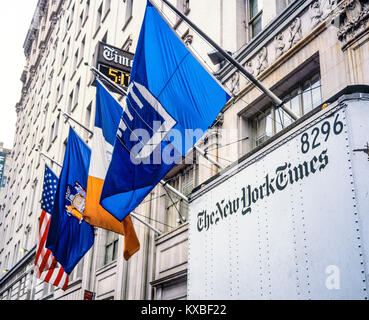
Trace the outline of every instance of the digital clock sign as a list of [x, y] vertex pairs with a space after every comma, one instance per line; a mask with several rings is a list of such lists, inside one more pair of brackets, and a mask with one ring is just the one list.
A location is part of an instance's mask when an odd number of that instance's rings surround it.
[[129, 83], [130, 75], [128, 72], [124, 72], [115, 68], [110, 67], [102, 64], [99, 64], [99, 71], [115, 83], [120, 85], [124, 87], [128, 87]]
[[[99, 42], [96, 48], [95, 55], [95, 63], [96, 69], [100, 71], [104, 75], [117, 85], [127, 88], [129, 84], [130, 76], [130, 72], [132, 67], [134, 55], [131, 53], [104, 43]], [[112, 86], [109, 86], [111, 90], [118, 92], [119, 91]]]

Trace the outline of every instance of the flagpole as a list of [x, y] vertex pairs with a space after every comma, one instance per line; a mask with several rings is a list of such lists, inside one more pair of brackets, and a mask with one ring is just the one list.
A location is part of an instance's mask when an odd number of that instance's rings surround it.
[[88, 128], [72, 117], [68, 114], [63, 111], [59, 108], [58, 111], [63, 114], [62, 115], [66, 117], [66, 118], [71, 120], [77, 124], [92, 135], [90, 136], [93, 136], [93, 131], [92, 131]]
[[157, 229], [152, 226], [144, 221], [145, 220], [140, 219], [135, 213], [132, 212], [129, 214], [140, 222], [145, 225], [159, 235], [159, 236], [162, 235], [162, 232], [161, 232]]
[[[89, 67], [92, 72], [102, 77], [107, 81], [120, 93], [126, 97], [127, 93], [121, 86], [119, 86], [113, 82], [107, 77], [100, 72], [100, 71], [86, 63], [84, 64]], [[201, 150], [199, 147], [195, 146], [193, 147], [206, 159], [221, 169], [225, 168], [215, 160], [211, 158], [207, 155], [205, 151]], [[188, 198], [172, 187], [172, 186], [168, 185], [168, 188], [175, 193], [181, 198], [187, 202], [188, 202]], [[166, 185], [166, 182], [162, 180], [161, 183], [163, 186]]]
[[85, 61], [85, 65], [89, 67], [92, 72], [98, 75], [106, 81], [108, 81], [110, 85], [114, 87], [118, 92], [125, 96], [127, 95], [127, 90], [113, 82], [113, 81], [103, 74], [97, 69], [95, 67], [91, 66], [86, 62]]
[[[40, 155], [44, 156], [46, 158], [51, 161], [51, 162], [55, 164], [61, 168], [62, 168], [62, 165], [61, 165], [51, 158], [41, 151], [40, 150]], [[38, 151], [38, 149], [35, 150]]]
[[220, 169], [222, 170], [225, 168], [216, 161], [207, 155], [206, 151], [204, 151], [195, 145], [194, 147], [200, 154], [201, 155], [210, 162], [215, 165]]
[[[132, 211], [130, 214], [132, 216], [140, 222], [142, 223], [151, 229], [159, 235], [163, 234], [158, 230], [152, 226], [136, 216]], [[54, 163], [58, 166], [62, 168], [62, 166], [58, 163], [42, 152], [39, 153]]]
[[[176, 210], [180, 218], [180, 223], [186, 222], [186, 218], [183, 216], [182, 215], [176, 205], [176, 204], [170, 194], [167, 189], [167, 186], [165, 185], [163, 185], [163, 187], [165, 190], [172, 203], [172, 204]], [[188, 203], [188, 200], [187, 201]]]
[[[258, 80], [250, 73], [237, 61], [227, 52], [224, 50], [208, 36], [200, 29], [190, 20], [174, 6], [166, 0], [160, 0], [163, 2], [191, 27], [212, 46], [226, 59], [243, 74], [257, 87], [266, 95], [268, 96], [277, 107], [281, 107], [292, 119], [297, 120], [298, 118], [293, 112], [284, 105], [282, 100], [275, 95], [272, 91], [267, 88]], [[155, 6], [156, 10], [158, 10], [155, 5], [151, 2]]]

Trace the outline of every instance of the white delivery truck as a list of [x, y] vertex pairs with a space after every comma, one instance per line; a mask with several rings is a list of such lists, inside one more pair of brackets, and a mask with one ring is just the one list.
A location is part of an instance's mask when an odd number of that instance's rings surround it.
[[190, 204], [188, 274], [188, 299], [368, 299], [369, 253], [369, 159], [368, 155], [369, 129], [369, 86], [350, 86], [328, 101], [327, 108], [319, 107], [311, 112], [246, 156], [192, 192]]

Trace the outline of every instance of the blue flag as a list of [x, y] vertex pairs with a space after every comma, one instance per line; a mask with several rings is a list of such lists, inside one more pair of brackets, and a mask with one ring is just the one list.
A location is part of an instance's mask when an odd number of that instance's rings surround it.
[[63, 267], [66, 273], [70, 274], [79, 261], [94, 243], [94, 228], [83, 220], [83, 213], [85, 206], [86, 191], [89, 165], [91, 152], [89, 148], [79, 137], [71, 127], [69, 132], [67, 145], [62, 168], [57, 188], [46, 245], [47, 248], [51, 250], [56, 259]]
[[[150, 2], [148, 1], [135, 55], [131, 75], [126, 104], [118, 129], [111, 162], [106, 176], [100, 201], [101, 205], [121, 222], [137, 206], [168, 172], [186, 153], [209, 127], [230, 97], [217, 82], [202, 66], [193, 56], [187, 48], [177, 37]], [[97, 91], [97, 101], [103, 104], [116, 103], [106, 90], [100, 87]]]

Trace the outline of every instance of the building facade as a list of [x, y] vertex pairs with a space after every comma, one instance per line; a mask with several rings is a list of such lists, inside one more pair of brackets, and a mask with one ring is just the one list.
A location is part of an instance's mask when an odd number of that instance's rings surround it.
[[[69, 125], [73, 126], [78, 134], [91, 144], [91, 137], [88, 132], [63, 116], [63, 111], [90, 129], [94, 126], [95, 90], [92, 73], [85, 64], [93, 65], [95, 49], [99, 41], [134, 53], [146, 3], [142, 0], [39, 0], [24, 45], [26, 65], [21, 78], [23, 85], [20, 101], [16, 106], [17, 120], [11, 166], [1, 209], [0, 230], [0, 269], [6, 271], [0, 277], [0, 299], [83, 299], [85, 291], [93, 292], [96, 299], [187, 299], [187, 256], [188, 224], [178, 217], [188, 217], [188, 204], [158, 185], [136, 210], [136, 214], [160, 231], [160, 236], [135, 219], [135, 228], [142, 247], [128, 262], [123, 259], [123, 237], [102, 229], [95, 229], [95, 243], [71, 274], [69, 287], [65, 292], [37, 280], [32, 272], [38, 231], [44, 162], [48, 164], [56, 174], [60, 173], [59, 163], [63, 161]], [[268, 88], [272, 90], [297, 117], [307, 114], [348, 85], [369, 83], [369, 55], [368, 38], [369, 2], [365, 0], [242, 0], [192, 1], [178, 0], [173, 2], [185, 14]], [[252, 151], [267, 144], [269, 138], [288, 128], [293, 121], [283, 109], [275, 105], [215, 51], [159, 0], [154, 2], [179, 36], [198, 59], [224, 86], [231, 93], [232, 97], [198, 145], [225, 167]], [[191, 164], [184, 162], [176, 166], [165, 178], [171, 185], [187, 195], [196, 187], [206, 183], [209, 178], [219, 173], [219, 168], [194, 152], [188, 156], [197, 160]]]

